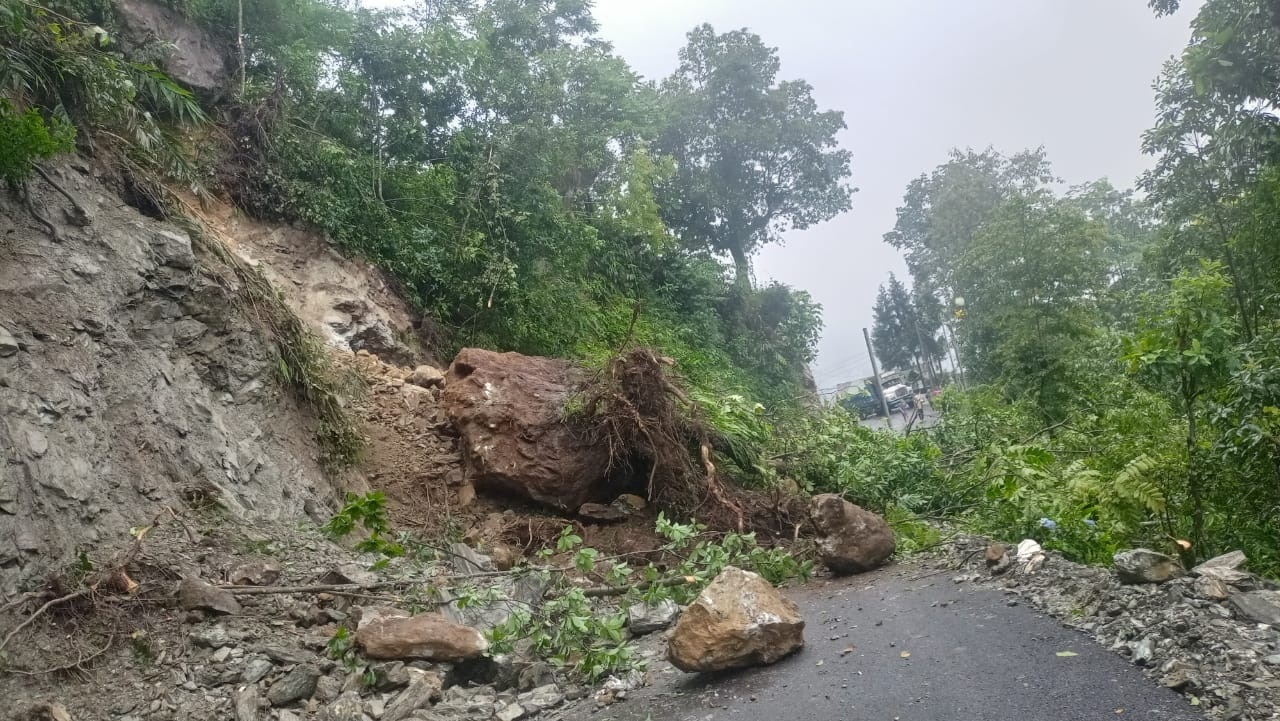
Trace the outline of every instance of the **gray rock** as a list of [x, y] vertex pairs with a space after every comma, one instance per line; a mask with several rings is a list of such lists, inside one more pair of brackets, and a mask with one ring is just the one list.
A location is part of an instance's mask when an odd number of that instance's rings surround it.
[[564, 702], [564, 696], [556, 684], [547, 684], [521, 694], [517, 698], [517, 702], [527, 711], [531, 714], [536, 714], [542, 711], [559, 705]]
[[1248, 560], [1243, 551], [1237, 550], [1207, 560], [1192, 568], [1191, 574], [1196, 576], [1203, 575], [1206, 569], [1218, 569], [1237, 570]]
[[331, 675], [327, 675], [319, 678], [316, 684], [314, 695], [316, 699], [323, 703], [332, 702], [341, 695], [344, 677]]
[[315, 693], [320, 673], [316, 667], [305, 664], [300, 664], [272, 684], [265, 695], [272, 706], [283, 706], [296, 701], [309, 698]]
[[370, 664], [370, 668], [376, 677], [375, 688], [385, 691], [402, 688], [408, 685], [412, 678], [404, 662], [395, 661]]
[[498, 721], [516, 721], [526, 715], [525, 709], [518, 704], [512, 703], [501, 705], [493, 717]]
[[1199, 568], [1199, 578], [1213, 579], [1222, 583], [1245, 588], [1252, 590], [1255, 586], [1255, 576], [1247, 572], [1235, 569], [1224, 567], [1211, 566]]
[[1276, 666], [1280, 666], [1280, 654], [1275, 654], [1268, 656], [1263, 661], [1269, 665]]
[[259, 721], [259, 693], [257, 684], [250, 684], [236, 691], [234, 705], [236, 721]]
[[178, 600], [181, 607], [185, 610], [199, 610], [226, 615], [235, 615], [241, 613], [242, 609], [232, 593], [224, 589], [217, 588], [200, 579], [188, 576], [182, 579], [178, 588]]
[[195, 630], [190, 633], [189, 637], [195, 646], [213, 649], [217, 649], [229, 644], [231, 640], [226, 628], [220, 624]]
[[341, 565], [325, 573], [318, 581], [322, 584], [356, 584], [362, 586], [369, 586], [378, 582], [378, 575], [354, 563]]
[[223, 646], [215, 651], [211, 656], [211, 661], [214, 663], [225, 663], [230, 656], [232, 651], [231, 646]]
[[228, 581], [235, 585], [246, 585], [265, 586], [273, 584], [281, 577], [281, 565], [274, 561], [257, 561], [239, 565], [228, 574]]
[[20, 349], [19, 345], [16, 339], [8, 329], [0, 325], [0, 357], [7, 357], [16, 354]]
[[452, 563], [459, 572], [465, 574], [472, 574], [495, 571], [495, 567], [492, 559], [480, 553], [463, 543], [455, 542], [448, 547]]
[[297, 648], [281, 645], [269, 645], [261, 648], [260, 651], [273, 661], [280, 664], [299, 664], [309, 662], [313, 657], [313, 655], [303, 650]]
[[1132, 645], [1132, 659], [1135, 664], [1149, 666], [1154, 659], [1155, 649], [1155, 641], [1150, 637], [1146, 637]]
[[1181, 576], [1185, 573], [1180, 563], [1171, 557], [1155, 551], [1140, 548], [1118, 552], [1113, 556], [1116, 570], [1122, 583], [1136, 584], [1147, 583], [1159, 584]]
[[124, 0], [116, 5], [115, 9], [124, 21], [130, 48], [154, 47], [167, 48], [159, 63], [175, 80], [189, 87], [208, 94], [214, 94], [225, 88], [230, 76], [223, 58], [222, 46], [215, 37], [177, 11], [160, 2], [148, 0]]
[[549, 663], [538, 661], [530, 664], [520, 671], [518, 678], [517, 687], [520, 691], [530, 691], [536, 688], [555, 683], [555, 674]]
[[1196, 593], [1202, 597], [1210, 600], [1219, 601], [1227, 599], [1230, 595], [1230, 588], [1224, 583], [1218, 579], [1207, 576], [1202, 576], [1195, 579], [1194, 586]]
[[1273, 626], [1280, 626], [1280, 591], [1263, 590], [1240, 593], [1232, 596], [1229, 602], [1240, 615], [1252, 621]]
[[184, 233], [173, 230], [160, 229], [151, 233], [148, 239], [152, 250], [160, 264], [183, 270], [191, 270], [195, 265], [195, 257], [192, 249], [190, 237]]
[[627, 609], [628, 627], [633, 634], [641, 635], [665, 629], [674, 623], [680, 612], [680, 606], [670, 599], [664, 599], [656, 605], [651, 605], [643, 602], [634, 604]]
[[415, 711], [429, 706], [432, 701], [440, 698], [444, 680], [440, 674], [416, 669], [409, 669], [411, 680], [406, 688], [387, 705], [381, 721], [400, 721], [409, 717]]
[[331, 704], [322, 709], [317, 717], [317, 721], [361, 721], [364, 715], [363, 704], [359, 694], [351, 690], [342, 694]]
[[274, 667], [270, 661], [259, 657], [249, 660], [245, 665], [240, 674], [240, 680], [244, 683], [254, 683], [265, 677]]

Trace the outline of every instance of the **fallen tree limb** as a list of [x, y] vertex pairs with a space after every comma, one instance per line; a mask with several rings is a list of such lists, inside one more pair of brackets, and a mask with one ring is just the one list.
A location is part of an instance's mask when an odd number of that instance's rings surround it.
[[32, 623], [50, 608], [66, 603], [93, 593], [95, 589], [91, 587], [85, 587], [74, 592], [48, 601], [15, 628], [10, 631], [0, 643], [0, 653], [4, 650], [15, 635]]

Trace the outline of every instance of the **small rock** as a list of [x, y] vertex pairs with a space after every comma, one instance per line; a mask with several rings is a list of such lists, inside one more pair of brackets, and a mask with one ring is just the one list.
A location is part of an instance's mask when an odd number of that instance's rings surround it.
[[279, 578], [281, 574], [281, 566], [273, 561], [259, 561], [238, 566], [229, 573], [228, 580], [232, 585], [246, 585], [265, 586], [274, 584]]
[[994, 567], [1003, 561], [1008, 552], [1008, 548], [1002, 543], [992, 543], [987, 548], [985, 554], [985, 559], [986, 565], [990, 568]]
[[1113, 558], [1117, 572], [1122, 583], [1136, 584], [1149, 583], [1159, 584], [1184, 575], [1184, 571], [1180, 563], [1174, 558], [1152, 550], [1139, 548], [1115, 553]]
[[16, 354], [20, 349], [19, 345], [16, 339], [9, 330], [0, 325], [0, 357], [7, 357]]
[[240, 678], [241, 682], [250, 684], [255, 683], [265, 677], [274, 667], [270, 661], [262, 658], [255, 658], [248, 661], [240, 674]]
[[419, 365], [414, 370], [408, 379], [409, 382], [424, 388], [430, 388], [444, 385], [445, 378], [444, 374], [440, 369], [427, 365]]
[[248, 684], [236, 692], [234, 704], [236, 721], [258, 721], [259, 715], [258, 709], [259, 705], [259, 692], [256, 684]]
[[576, 512], [582, 518], [601, 523], [611, 523], [623, 521], [629, 517], [628, 513], [613, 506], [590, 502], [580, 505]]
[[725, 568], [682, 613], [669, 642], [668, 658], [678, 668], [686, 672], [718, 670], [773, 663], [798, 650], [803, 644], [804, 623], [795, 604], [781, 594], [759, 575], [730, 566]]
[[301, 649], [280, 645], [269, 645], [261, 648], [261, 652], [273, 661], [280, 664], [298, 664], [307, 662], [312, 659], [312, 655]]
[[496, 712], [494, 718], [498, 721], [516, 721], [524, 716], [527, 713], [523, 707], [515, 703], [505, 704], [505, 705]]
[[1150, 664], [1154, 659], [1155, 649], [1155, 641], [1150, 637], [1146, 637], [1132, 645], [1132, 659], [1135, 664], [1146, 666]]
[[517, 702], [525, 710], [531, 714], [536, 714], [544, 710], [555, 707], [564, 702], [564, 695], [555, 684], [548, 684], [518, 695]]
[[366, 587], [378, 583], [378, 575], [354, 563], [340, 565], [321, 576], [318, 582], [322, 584], [354, 584]]
[[224, 589], [217, 588], [200, 579], [193, 577], [185, 577], [180, 583], [177, 591], [179, 603], [184, 610], [199, 610], [226, 615], [236, 615], [241, 613], [242, 609], [232, 593]]
[[272, 706], [283, 706], [296, 701], [310, 698], [315, 692], [320, 673], [315, 667], [305, 664], [300, 664], [272, 684], [267, 692], [267, 698]]
[[1255, 587], [1255, 580], [1253, 575], [1245, 571], [1224, 567], [1211, 566], [1199, 568], [1199, 577], [1213, 579], [1225, 584], [1248, 588], [1252, 591]]
[[1026, 561], [1030, 559], [1034, 556], [1043, 552], [1041, 545], [1033, 539], [1025, 539], [1017, 545], [1015, 556], [1018, 561]]
[[1269, 665], [1276, 666], [1280, 666], [1280, 654], [1277, 654], [1268, 656], [1263, 661]]
[[1194, 588], [1197, 594], [1203, 598], [1218, 601], [1224, 600], [1228, 598], [1230, 594], [1230, 590], [1228, 586], [1218, 579], [1207, 576], [1202, 576], [1195, 579], [1194, 584]]
[[1266, 590], [1240, 593], [1232, 596], [1229, 602], [1239, 614], [1252, 621], [1280, 628], [1280, 591]]
[[320, 711], [316, 721], [362, 721], [364, 713], [363, 703], [358, 692], [350, 691], [341, 694], [335, 701]]
[[362, 648], [366, 656], [372, 659], [418, 659], [451, 662], [479, 657], [489, 647], [483, 635], [474, 628], [455, 623], [436, 613], [425, 613], [407, 618], [387, 618], [363, 625], [355, 635], [356, 644]]
[[521, 555], [517, 549], [505, 543], [497, 543], [492, 548], [490, 552], [495, 568], [500, 571], [512, 570], [520, 561]]
[[643, 511], [647, 508], [648, 502], [643, 497], [633, 494], [622, 494], [613, 501], [612, 505], [626, 512], [630, 515]]
[[674, 623], [680, 612], [680, 608], [672, 599], [664, 599], [656, 605], [652, 605], [642, 602], [631, 605], [627, 610], [628, 620], [628, 627], [633, 634], [641, 635], [665, 629]]
[[555, 680], [554, 670], [548, 663], [539, 661], [530, 664], [520, 671], [518, 676], [517, 687], [520, 691], [527, 691], [550, 684], [554, 684]]
[[229, 644], [231, 640], [226, 628], [220, 624], [209, 627], [198, 629], [191, 632], [189, 637], [195, 646], [213, 649], [217, 649]]
[[443, 678], [438, 672], [409, 668], [408, 672], [411, 678], [407, 687], [388, 704], [382, 716], [382, 721], [401, 721], [417, 710], [428, 706], [431, 702], [440, 699], [443, 686]]
[[408, 669], [404, 663], [399, 661], [375, 663], [370, 666], [375, 678], [375, 688], [383, 691], [399, 689], [408, 685], [411, 679]]
[[474, 574], [496, 570], [493, 560], [463, 543], [458, 542], [450, 545], [449, 550], [452, 562], [457, 571], [464, 574]]
[[317, 681], [314, 693], [314, 697], [319, 701], [323, 703], [327, 703], [335, 701], [340, 695], [342, 691], [343, 678], [331, 675], [326, 675], [320, 677]]
[[223, 663], [230, 657], [232, 649], [230, 646], [223, 646], [215, 651], [211, 656], [211, 660], [215, 663]]

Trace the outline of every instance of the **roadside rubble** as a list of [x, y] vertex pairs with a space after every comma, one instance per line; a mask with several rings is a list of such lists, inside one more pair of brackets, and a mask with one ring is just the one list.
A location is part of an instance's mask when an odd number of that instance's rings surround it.
[[1245, 556], [1237, 551], [1205, 562], [1186, 572], [1174, 558], [1145, 548], [1116, 553], [1115, 569], [1085, 566], [1066, 560], [1029, 539], [1015, 547], [970, 536], [959, 536], [925, 563], [950, 574], [955, 583], [973, 582], [995, 586], [1043, 611], [1144, 668], [1147, 674], [1167, 687], [1176, 690], [1214, 719], [1247, 721], [1280, 718], [1280, 594], [1272, 582], [1243, 570]]

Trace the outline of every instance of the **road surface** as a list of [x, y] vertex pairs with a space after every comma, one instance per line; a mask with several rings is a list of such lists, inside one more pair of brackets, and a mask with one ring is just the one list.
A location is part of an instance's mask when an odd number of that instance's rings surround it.
[[[886, 424], [885, 416], [875, 416], [860, 420], [861, 425], [871, 428], [878, 429], [890, 428], [900, 432], [906, 427], [906, 422], [900, 413], [894, 412], [891, 416], [891, 424]], [[918, 420], [912, 428], [931, 427], [940, 416], [931, 409], [926, 408], [923, 424]]]
[[[1186, 721], [1205, 718], [1181, 696], [1156, 684], [1126, 660], [1024, 605], [1009, 605], [1011, 596], [969, 583], [955, 584], [950, 573], [920, 577], [927, 572], [908, 564], [790, 592], [807, 621], [804, 650], [772, 666], [714, 675], [685, 675], [661, 661], [653, 668], [654, 686], [632, 692], [627, 701], [593, 712], [588, 704], [567, 714], [570, 719], [621, 721], [1057, 721], [1073, 720]], [[1064, 650], [1078, 655], [1057, 656]]]

